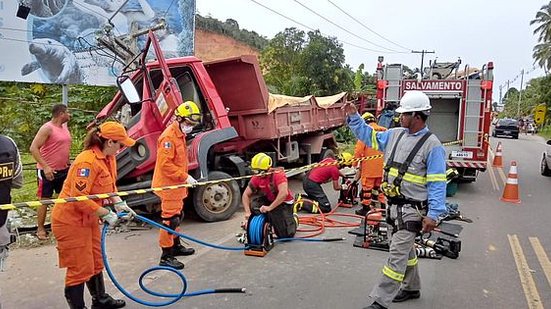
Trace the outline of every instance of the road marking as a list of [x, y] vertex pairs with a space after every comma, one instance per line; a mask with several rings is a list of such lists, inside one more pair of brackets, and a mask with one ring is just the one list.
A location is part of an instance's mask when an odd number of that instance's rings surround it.
[[490, 162], [488, 162], [488, 173], [492, 186], [494, 190], [495, 191], [499, 191], [499, 187], [495, 176], [493, 167], [492, 167]]
[[498, 172], [500, 176], [503, 181], [504, 185], [506, 183], [507, 179], [507, 177], [506, 177], [504, 172], [502, 168], [497, 168]]
[[529, 267], [519, 242], [518, 238], [516, 234], [512, 235], [507, 234], [508, 238], [515, 261], [528, 306], [529, 309], [542, 309], [544, 308], [542, 303]]
[[529, 237], [530, 242], [535, 252], [539, 262], [544, 272], [548, 282], [551, 287], [551, 264], [545, 251], [538, 238], [536, 237]]

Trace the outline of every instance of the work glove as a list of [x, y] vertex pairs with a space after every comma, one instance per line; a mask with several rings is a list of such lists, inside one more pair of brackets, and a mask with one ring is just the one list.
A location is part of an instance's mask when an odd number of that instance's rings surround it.
[[126, 201], [121, 201], [114, 204], [114, 207], [117, 213], [117, 215], [123, 212], [127, 213], [126, 214], [120, 218], [123, 218], [127, 220], [132, 220], [134, 219], [136, 215], [135, 211], [130, 208], [127, 204]]
[[343, 190], [344, 191], [348, 189], [348, 184], [342, 184], [341, 186], [341, 190]]
[[116, 213], [112, 211], [109, 211], [109, 213], [101, 217], [101, 219], [105, 222], [111, 227], [115, 227], [118, 223], [118, 217]]
[[188, 175], [186, 182], [187, 183], [193, 185], [197, 184], [197, 180], [193, 177], [190, 175]]

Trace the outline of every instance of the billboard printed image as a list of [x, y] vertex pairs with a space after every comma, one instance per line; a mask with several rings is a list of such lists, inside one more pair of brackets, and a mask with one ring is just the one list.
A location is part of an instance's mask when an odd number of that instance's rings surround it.
[[[195, 0], [22, 0], [23, 4], [30, 8], [30, 14], [26, 20], [16, 17], [18, 5], [16, 1], [0, 0], [0, 45], [3, 55], [0, 59], [0, 80], [49, 83], [68, 84], [112, 85], [122, 65], [122, 59], [116, 59], [110, 51], [104, 48], [98, 48], [97, 35], [108, 31], [120, 37], [129, 33], [155, 25], [163, 19], [168, 27], [155, 31], [166, 58], [193, 54]], [[138, 47], [146, 40], [143, 35], [138, 41]]]

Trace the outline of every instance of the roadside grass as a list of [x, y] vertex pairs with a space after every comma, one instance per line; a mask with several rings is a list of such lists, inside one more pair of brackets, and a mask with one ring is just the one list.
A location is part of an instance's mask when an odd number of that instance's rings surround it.
[[37, 188], [36, 165], [36, 161], [33, 159], [31, 154], [21, 154], [21, 159], [23, 166], [23, 187], [19, 189], [12, 189], [12, 200], [14, 203], [17, 202], [32, 201], [37, 200]]
[[546, 139], [551, 139], [551, 125], [548, 125], [546, 126], [538, 132], [538, 134]]

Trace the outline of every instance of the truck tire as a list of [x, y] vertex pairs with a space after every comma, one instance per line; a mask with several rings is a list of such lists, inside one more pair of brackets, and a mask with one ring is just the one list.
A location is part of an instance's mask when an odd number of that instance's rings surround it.
[[331, 148], [327, 148], [323, 150], [322, 150], [319, 156], [319, 161], [320, 161], [326, 158], [331, 156], [336, 157], [335, 151]]
[[[194, 207], [195, 211], [199, 217], [205, 221], [210, 222], [223, 221], [229, 219], [236, 211], [240, 203], [240, 189], [238, 183], [234, 180], [227, 182], [222, 182], [198, 187], [194, 189], [193, 197]], [[214, 180], [231, 178], [230, 174], [218, 171], [211, 171], [208, 175], [208, 181]]]
[[542, 158], [541, 165], [540, 164], [540, 169], [541, 175], [546, 176], [551, 176], [551, 170], [547, 164], [546, 158], [545, 157], [545, 153]]

